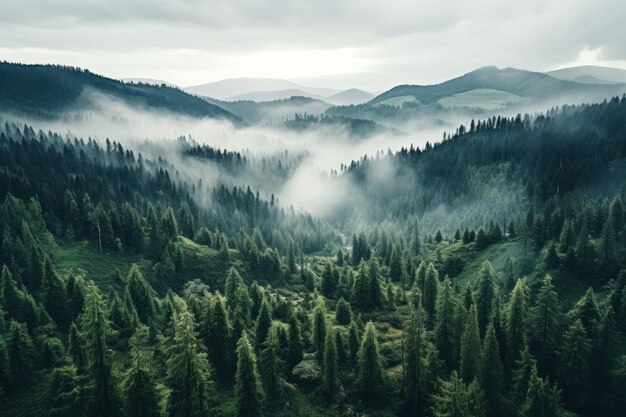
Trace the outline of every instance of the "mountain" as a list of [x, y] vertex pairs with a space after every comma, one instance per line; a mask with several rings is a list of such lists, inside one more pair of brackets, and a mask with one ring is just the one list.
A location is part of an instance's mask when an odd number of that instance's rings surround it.
[[264, 102], [287, 99], [294, 97], [305, 97], [318, 100], [325, 100], [325, 97], [316, 94], [312, 94], [299, 89], [285, 89], [287, 90], [263, 91], [255, 91], [231, 97], [225, 99], [228, 101], [247, 101]]
[[[471, 93], [476, 96], [488, 96], [491, 101], [494, 92], [502, 96], [509, 95], [509, 99], [515, 102], [520, 101], [529, 101], [555, 100], [567, 102], [602, 99], [626, 91], [626, 85], [610, 85], [584, 84], [557, 79], [547, 74], [509, 68], [501, 69], [492, 66], [480, 68], [464, 75], [436, 85], [403, 85], [397, 86], [381, 94], [373, 99], [369, 104], [380, 104], [401, 105], [406, 102], [413, 102], [417, 104], [427, 105], [439, 103], [440, 100], [457, 95]], [[480, 107], [482, 103], [476, 100], [469, 103], [470, 107]], [[487, 94], [484, 90], [490, 90], [491, 95]]]
[[334, 105], [352, 105], [361, 104], [369, 101], [374, 98], [374, 94], [360, 89], [352, 88], [333, 95], [325, 98], [325, 102], [326, 101]]
[[566, 68], [550, 71], [546, 74], [558, 79], [582, 83], [595, 84], [626, 83], [626, 70], [617, 68], [588, 65], [586, 66], [579, 66]]
[[294, 118], [294, 114], [302, 114], [319, 115], [324, 113], [331, 105], [323, 101], [301, 96], [294, 96], [288, 98], [270, 101], [254, 101], [250, 100], [228, 101], [223, 101], [214, 99], [206, 98], [206, 100], [239, 116], [249, 123], [267, 123], [272, 124], [279, 123], [285, 120]]
[[174, 88], [181, 88], [176, 85], [163, 80], [156, 79], [150, 78], [133, 77], [129, 78], [124, 78], [120, 79], [125, 83], [146, 84], [156, 86], [166, 85], [166, 86]]
[[288, 90], [299, 90], [303, 92], [308, 96], [329, 96], [340, 92], [340, 90], [310, 87], [304, 86], [284, 79], [264, 78], [232, 78], [205, 84], [187, 87], [184, 89], [191, 93], [223, 100], [254, 92], [264, 92]]
[[222, 118], [237, 122], [239, 118], [231, 113], [198, 97], [186, 93], [179, 89], [163, 85], [157, 86], [142, 84], [129, 84], [92, 73], [88, 70], [64, 66], [15, 64], [3, 62], [0, 65], [0, 109], [14, 113], [48, 118], [59, 116], [68, 111], [86, 112], [99, 109], [98, 100], [94, 98], [94, 93], [100, 97], [120, 100], [129, 105], [155, 110], [166, 111], [196, 117]]

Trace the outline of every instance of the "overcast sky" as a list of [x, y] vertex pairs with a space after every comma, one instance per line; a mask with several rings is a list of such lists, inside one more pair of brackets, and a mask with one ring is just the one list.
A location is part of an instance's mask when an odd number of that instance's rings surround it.
[[145, 77], [165, 80], [183, 87], [232, 77], [266, 77], [285, 78], [316, 86], [340, 88], [355, 87], [379, 91], [401, 83], [436, 83], [486, 65], [506, 66], [542, 71], [573, 65], [594, 64], [626, 68], [626, 0], [477, 0], [189, 0], [2, 0], [0, 19], [0, 60], [34, 63], [50, 63], [80, 66], [111, 77]]

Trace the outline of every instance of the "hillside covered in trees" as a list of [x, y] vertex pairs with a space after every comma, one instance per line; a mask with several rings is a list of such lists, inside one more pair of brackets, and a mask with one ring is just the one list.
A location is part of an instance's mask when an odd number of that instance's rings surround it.
[[[329, 214], [315, 216], [282, 203], [274, 194], [289, 181], [308, 155], [284, 151], [261, 155], [217, 148], [184, 137], [167, 144], [126, 142], [114, 137], [104, 140], [40, 130], [3, 118], [0, 130], [0, 409], [2, 416], [319, 416], [386, 416], [435, 417], [616, 416], [626, 409], [626, 174], [626, 97], [616, 98], [596, 104], [559, 107], [541, 114], [474, 120], [435, 143], [361, 158], [325, 176], [328, 196], [339, 202]], [[298, 129], [310, 123], [335, 123], [338, 119], [297, 119]]]

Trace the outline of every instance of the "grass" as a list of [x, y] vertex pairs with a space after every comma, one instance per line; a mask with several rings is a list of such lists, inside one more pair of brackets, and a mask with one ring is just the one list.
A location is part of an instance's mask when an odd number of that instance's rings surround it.
[[106, 290], [111, 286], [116, 285], [121, 285], [117, 278], [117, 271], [125, 276], [130, 269], [133, 263], [137, 263], [146, 277], [148, 278], [152, 276], [152, 262], [134, 254], [120, 253], [109, 251], [100, 253], [96, 247], [87, 241], [68, 241], [58, 240], [56, 249], [54, 255], [57, 262], [56, 270], [63, 276], [67, 276], [73, 271], [79, 269], [84, 271], [87, 278], [96, 282], [101, 289]]

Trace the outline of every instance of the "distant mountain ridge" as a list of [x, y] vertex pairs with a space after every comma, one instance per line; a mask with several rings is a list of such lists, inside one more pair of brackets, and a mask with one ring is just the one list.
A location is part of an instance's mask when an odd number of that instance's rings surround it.
[[493, 66], [480, 68], [459, 77], [434, 85], [399, 85], [379, 95], [369, 102], [372, 104], [377, 104], [398, 97], [413, 96], [418, 103], [427, 105], [435, 103], [441, 99], [475, 90], [488, 89], [501, 91], [534, 100], [551, 99], [566, 96], [583, 96], [597, 99], [614, 95], [620, 91], [626, 91], [626, 85], [611, 85], [585, 84], [557, 79], [547, 74], [510, 68], [500, 69]]
[[266, 78], [252, 78], [243, 77], [239, 78], [232, 78], [204, 84], [186, 87], [185, 90], [191, 93], [209, 97], [221, 100], [231, 100], [239, 96], [255, 92], [266, 92], [288, 90], [299, 90], [311, 95], [324, 97], [339, 93], [340, 90], [304, 86], [284, 79]]
[[586, 65], [559, 69], [547, 72], [551, 76], [563, 80], [586, 83], [604, 84], [611, 83], [626, 83], [626, 70], [617, 68], [606, 67], [590, 65]]
[[64, 66], [19, 64], [0, 62], [0, 110], [16, 113], [47, 118], [61, 116], [63, 112], [93, 110], [94, 103], [84, 96], [86, 91], [95, 92], [124, 102], [131, 106], [136, 106], [150, 110], [158, 110], [198, 117], [220, 118], [240, 123], [240, 118], [225, 110], [200, 98], [189, 94], [179, 89], [166, 86], [158, 86], [126, 83], [99, 75], [83, 69]]

